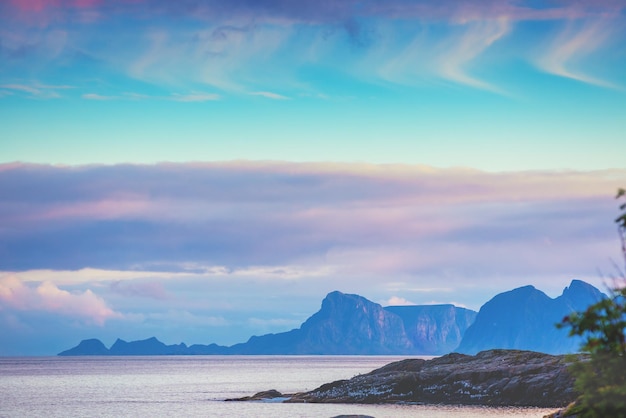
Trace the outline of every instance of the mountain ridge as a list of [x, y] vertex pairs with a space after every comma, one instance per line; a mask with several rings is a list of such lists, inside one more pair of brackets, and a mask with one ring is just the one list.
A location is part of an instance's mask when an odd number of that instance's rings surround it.
[[[62, 356], [85, 355], [209, 355], [217, 354], [228, 355], [275, 355], [279, 354], [338, 355], [392, 355], [396, 354], [435, 355], [445, 354], [453, 346], [458, 345], [463, 334], [473, 319], [477, 312], [451, 305], [418, 305], [401, 308], [432, 312], [419, 319], [422, 329], [429, 331], [424, 334], [413, 331], [407, 334], [407, 329], [413, 325], [406, 315], [397, 315], [395, 307], [384, 307], [361, 296], [333, 291], [323, 299], [320, 310], [312, 315], [298, 328], [285, 332], [251, 337], [245, 342], [229, 346], [195, 344], [190, 346], [183, 344], [167, 345], [153, 337], [143, 340], [129, 342], [119, 339], [108, 349], [98, 340], [85, 340], [75, 347], [58, 354]], [[464, 320], [455, 321], [457, 312]]]
[[194, 344], [188, 347], [185, 343], [166, 345], [154, 337], [143, 340], [129, 342], [119, 339], [108, 349], [97, 339], [82, 340], [77, 346], [59, 353], [60, 356], [92, 355], [346, 355], [441, 355], [456, 351], [469, 354], [488, 349], [523, 349], [555, 354], [574, 352], [578, 350], [579, 340], [568, 337], [565, 331], [556, 329], [555, 324], [572, 311], [583, 309], [605, 296], [598, 289], [580, 280], [573, 280], [560, 296], [554, 299], [530, 285], [498, 294], [482, 306], [478, 312], [448, 304], [439, 305], [383, 306], [358, 295], [332, 291], [323, 299], [320, 310], [312, 315], [298, 328], [284, 332], [250, 337], [247, 341], [229, 346]]

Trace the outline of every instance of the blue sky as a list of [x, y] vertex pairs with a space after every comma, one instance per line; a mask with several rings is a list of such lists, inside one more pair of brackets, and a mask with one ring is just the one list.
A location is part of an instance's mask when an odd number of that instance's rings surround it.
[[31, 0], [3, 2], [0, 99], [3, 117], [0, 154], [3, 160], [69, 164], [250, 159], [298, 161], [348, 161], [420, 163], [441, 167], [466, 166], [490, 170], [513, 170], [567, 168], [596, 169], [619, 166], [623, 142], [626, 76], [623, 70], [626, 59], [624, 7], [620, 1], [544, 1], [540, 2], [474, 1], [309, 2], [247, 1], [124, 2]]
[[285, 1], [12, 0], [0, 3], [0, 199], [3, 213], [0, 229], [0, 329], [15, 336], [15, 343], [0, 347], [0, 354], [53, 354], [87, 337], [140, 339], [154, 335], [169, 343], [236, 343], [254, 334], [292, 329], [314, 312], [325, 294], [335, 289], [361, 294], [381, 304], [404, 300], [415, 303], [455, 302], [476, 309], [497, 292], [530, 283], [555, 295], [575, 277], [601, 285], [619, 251], [613, 220], [616, 214], [615, 191], [626, 184], [626, 5], [619, 0], [465, 1]]

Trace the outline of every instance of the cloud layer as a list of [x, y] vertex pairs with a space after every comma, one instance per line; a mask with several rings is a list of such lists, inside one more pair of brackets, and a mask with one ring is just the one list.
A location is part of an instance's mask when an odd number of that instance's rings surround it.
[[[0, 252], [2, 328], [9, 331], [53, 323], [72, 331], [76, 340], [90, 336], [141, 338], [156, 335], [168, 342], [237, 343], [254, 334], [283, 331], [298, 324], [316, 311], [324, 294], [335, 289], [358, 294], [390, 304], [454, 302], [476, 309], [495, 293], [531, 283], [555, 296], [574, 277], [602, 286], [601, 272], [611, 273], [610, 258], [619, 259], [617, 236], [613, 223], [617, 209], [612, 193], [626, 182], [625, 170], [487, 173], [468, 169], [436, 169], [425, 166], [251, 162], [242, 162], [67, 167], [16, 163], [0, 165]], [[59, 323], [67, 319], [77, 320], [81, 327]]]
[[[488, 259], [498, 253], [498, 270], [530, 272], [534, 270], [522, 256], [538, 257], [544, 271], [559, 271], [578, 262], [564, 259], [571, 246], [587, 246], [600, 237], [597, 232], [611, 230], [604, 213], [612, 202], [606, 197], [624, 182], [624, 171], [546, 173], [542, 172], [490, 174], [473, 170], [442, 170], [413, 166], [340, 165], [236, 162], [208, 164], [167, 164], [152, 166], [89, 166], [69, 168], [31, 165], [4, 165], [0, 171], [0, 194], [3, 200], [0, 235], [3, 254], [0, 269], [12, 270], [105, 268], [111, 270], [146, 269], [218, 273], [223, 267], [226, 273], [242, 275], [247, 270], [263, 275], [299, 276], [297, 266], [318, 266], [307, 270], [309, 275], [323, 266], [354, 271], [401, 274], [436, 271], [447, 258], [460, 266], [487, 265]], [[550, 256], [540, 254], [550, 248]], [[259, 266], [270, 266], [262, 273]]]

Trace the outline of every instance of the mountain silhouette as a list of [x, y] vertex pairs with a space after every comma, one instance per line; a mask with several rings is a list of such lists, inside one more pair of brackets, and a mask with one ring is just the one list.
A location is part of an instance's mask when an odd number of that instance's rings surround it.
[[566, 330], [559, 330], [555, 326], [565, 315], [582, 310], [606, 296], [597, 289], [581, 280], [573, 280], [555, 300], [533, 286], [525, 286], [499, 294], [483, 305], [479, 312], [450, 305], [382, 306], [358, 295], [333, 291], [323, 299], [320, 310], [307, 319], [299, 328], [285, 332], [251, 337], [248, 341], [228, 347], [216, 345], [187, 344], [166, 345], [154, 337], [145, 340], [129, 342], [119, 339], [108, 349], [97, 339], [84, 340], [77, 346], [58, 354], [63, 356], [84, 355], [221, 355], [235, 354], [244, 355], [260, 354], [293, 355], [440, 355], [455, 351], [471, 354], [494, 348], [530, 350], [553, 354], [575, 352], [579, 349], [580, 339], [569, 337]]

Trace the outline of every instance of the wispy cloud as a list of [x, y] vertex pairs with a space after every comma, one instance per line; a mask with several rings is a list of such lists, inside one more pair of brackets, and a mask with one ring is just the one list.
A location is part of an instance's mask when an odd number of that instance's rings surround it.
[[470, 75], [467, 68], [477, 57], [494, 43], [506, 35], [510, 29], [509, 20], [501, 18], [493, 21], [474, 22], [469, 24], [466, 31], [451, 45], [440, 47], [444, 52], [437, 60], [436, 74], [445, 79], [461, 84], [476, 88], [499, 92], [499, 89], [488, 83]]
[[97, 283], [101, 282], [110, 283], [118, 283], [118, 286], [122, 286], [120, 283], [124, 281], [148, 281], [171, 279], [177, 280], [194, 275], [183, 271], [173, 272], [169, 272], [131, 269], [122, 271], [120, 270], [106, 270], [90, 268], [84, 268], [76, 270], [51, 270], [47, 269], [31, 270], [11, 273], [11, 276], [17, 278], [24, 283], [37, 283], [48, 281], [60, 286], [69, 286], [87, 283]]
[[8, 90], [12, 92], [20, 93], [24, 93], [29, 97], [41, 99], [55, 99], [61, 97], [59, 90], [65, 90], [75, 88], [67, 85], [55, 85], [33, 84], [0, 84], [0, 89]]
[[[340, 3], [312, 1], [287, 2], [238, 0], [225, 3], [217, 1], [196, 2], [191, 0], [172, 3], [159, 0], [99, 2], [95, 1], [35, 0], [23, 4], [14, 1], [0, 5], [0, 16], [4, 14], [7, 30], [0, 31], [5, 47], [0, 50], [0, 58], [14, 64], [17, 71], [34, 71], [38, 68], [81, 69], [83, 79], [88, 79], [93, 65], [131, 79], [167, 87], [187, 88], [191, 93], [175, 95], [170, 100], [203, 102], [220, 99], [215, 92], [194, 91], [204, 85], [229, 93], [257, 95], [272, 99], [290, 98], [319, 90], [318, 79], [305, 77], [303, 69], [312, 64], [377, 83], [382, 81], [409, 84], [429, 82], [433, 77], [473, 88], [501, 93], [503, 89], [485, 76], [485, 55], [495, 43], [506, 43], [509, 56], [524, 59], [535, 54], [534, 50], [523, 50], [516, 35], [524, 36], [524, 21], [549, 22], [550, 29], [540, 28], [541, 42], [548, 42], [554, 27], [569, 26], [541, 56], [532, 58], [543, 71], [601, 86], [611, 86], [610, 82], [594, 76], [585, 68], [591, 52], [599, 50], [610, 41], [607, 28], [620, 21], [626, 6], [618, 1], [579, 1], [449, 0], [444, 2], [393, 0], [387, 2], [347, 0]], [[50, 98], [58, 97], [58, 90], [32, 87], [21, 93]], [[117, 95], [90, 90], [83, 95], [84, 99], [103, 100]], [[424, 29], [411, 41], [407, 41], [407, 27]], [[109, 26], [116, 20], [134, 22], [130, 25], [116, 25], [113, 33]], [[65, 27], [69, 21], [76, 21], [79, 14], [80, 24], [71, 30]], [[581, 22], [595, 22], [581, 28]], [[101, 33], [110, 33], [105, 42]]]
[[187, 94], [176, 94], [172, 95], [171, 100], [182, 102], [203, 102], [220, 100], [220, 95], [214, 93], [194, 92]]
[[81, 96], [82, 98], [87, 100], [102, 101], [114, 100], [118, 98], [115, 96], [108, 96], [95, 93], [86, 93]]
[[513, 22], [508, 17], [472, 19], [447, 24], [442, 27], [439, 23], [434, 30], [426, 24], [417, 23], [406, 35], [387, 25], [381, 28], [379, 41], [367, 51], [364, 58], [357, 68], [357, 73], [366, 78], [378, 78], [395, 84], [418, 85], [429, 84], [434, 80], [439, 83], [444, 82], [502, 94], [507, 94], [502, 88], [477, 75], [490, 68], [484, 64], [486, 54], [493, 45], [499, 42], [506, 42], [506, 36], [514, 30]]
[[148, 282], [126, 283], [119, 280], [112, 283], [111, 282], [110, 289], [115, 293], [129, 297], [142, 297], [160, 300], [166, 300], [172, 297], [166, 290], [162, 283], [158, 282]]
[[163, 282], [172, 281], [207, 279], [215, 279], [246, 280], [252, 278], [263, 280], [279, 280], [288, 281], [306, 278], [325, 277], [335, 273], [331, 266], [323, 265], [276, 265], [233, 267], [218, 265], [203, 265], [199, 263], [169, 262], [165, 270], [162, 263], [147, 263], [142, 266], [134, 266], [127, 270], [114, 270], [87, 268], [75, 270], [61, 270], [39, 269], [12, 272], [11, 275], [24, 283], [31, 283], [50, 282], [56, 285], [72, 286], [79, 285], [108, 283], [111, 290], [116, 293], [129, 296], [140, 296], [151, 297], [156, 299], [170, 297], [163, 286]]
[[289, 98], [285, 96], [276, 93], [264, 91], [258, 91], [260, 92], [255, 92], [249, 93], [250, 95], [257, 96], [265, 97], [266, 98], [276, 100], [288, 100]]
[[184, 93], [186, 94], [178, 93], [174, 93], [168, 96], [153, 96], [137, 93], [126, 93], [116, 96], [110, 95], [103, 95], [95, 93], [89, 93], [81, 95], [82, 99], [98, 101], [123, 100], [131, 100], [135, 101], [144, 100], [171, 101], [187, 103], [197, 103], [221, 100], [221, 95], [214, 93], [198, 92]]
[[181, 79], [231, 92], [244, 93], [249, 90], [248, 85], [276, 82], [276, 67], [272, 67], [274, 57], [288, 44], [294, 30], [289, 27], [271, 25], [258, 27], [246, 22], [236, 26], [217, 22], [207, 28], [192, 30], [169, 28], [149, 31], [141, 37], [136, 58], [129, 62], [124, 63], [129, 74], [138, 79], [153, 82], [176, 84]]
[[611, 82], [594, 77], [580, 68], [582, 60], [596, 51], [603, 46], [614, 32], [614, 20], [603, 19], [583, 22], [571, 22], [555, 37], [550, 46], [536, 61], [537, 66], [544, 71], [555, 75], [572, 79], [582, 82], [608, 88], [619, 88]]

